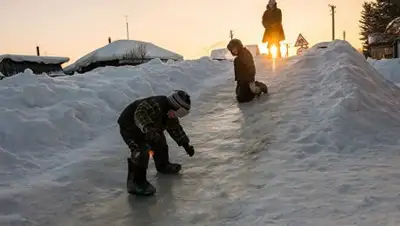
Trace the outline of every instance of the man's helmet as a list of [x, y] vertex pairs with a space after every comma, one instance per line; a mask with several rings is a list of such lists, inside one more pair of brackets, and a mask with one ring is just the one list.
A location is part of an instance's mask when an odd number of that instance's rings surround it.
[[175, 90], [168, 98], [174, 109], [176, 116], [180, 117], [180, 118], [185, 116], [190, 113], [189, 112], [191, 108], [191, 102], [190, 95], [185, 92], [186, 91], [180, 90]]

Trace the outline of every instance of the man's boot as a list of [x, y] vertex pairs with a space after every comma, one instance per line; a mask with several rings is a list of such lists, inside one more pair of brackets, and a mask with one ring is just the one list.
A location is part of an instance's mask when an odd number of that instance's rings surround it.
[[152, 195], [156, 192], [156, 188], [147, 181], [146, 177], [146, 173], [147, 169], [145, 168], [139, 167], [134, 164], [129, 157], [128, 159], [127, 159], [128, 165], [127, 187], [128, 194], [129, 193], [135, 195], [147, 196], [151, 196]]
[[268, 89], [267, 85], [261, 82], [257, 81], [255, 81], [255, 84], [260, 88], [262, 93], [267, 94], [268, 94]]

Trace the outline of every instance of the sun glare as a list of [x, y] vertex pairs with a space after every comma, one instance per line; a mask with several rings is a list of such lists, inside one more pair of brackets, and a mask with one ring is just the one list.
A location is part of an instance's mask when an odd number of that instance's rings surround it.
[[260, 43], [262, 44], [258, 44], [260, 54], [268, 54], [268, 52], [267, 43]]
[[273, 44], [270, 49], [272, 58], [275, 59], [277, 58], [277, 48], [275, 44]]
[[[274, 43], [268, 50], [268, 43], [261, 43], [259, 44], [258, 45], [258, 49], [260, 54], [267, 55], [271, 54], [272, 58], [276, 59], [278, 56], [278, 48]], [[282, 56], [285, 56], [287, 52], [287, 47], [285, 43], [281, 42], [280, 45], [280, 52]]]

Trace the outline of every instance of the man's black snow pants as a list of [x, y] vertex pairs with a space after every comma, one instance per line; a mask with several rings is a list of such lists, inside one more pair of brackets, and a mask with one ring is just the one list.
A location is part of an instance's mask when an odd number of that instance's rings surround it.
[[[245, 82], [238, 82], [236, 88], [236, 98], [239, 103], [249, 102], [249, 101], [253, 100], [256, 96], [261, 94], [262, 93], [257, 93], [257, 94], [252, 91], [249, 83]], [[257, 81], [255, 81], [254, 84], [258, 87], [260, 92], [267, 93], [268, 93], [268, 89], [266, 85], [264, 83]]]
[[248, 102], [254, 99], [255, 95], [251, 90], [249, 84], [250, 83], [243, 83], [238, 82], [236, 88], [236, 98], [239, 103], [246, 102]]
[[164, 168], [169, 162], [169, 155], [167, 142], [164, 133], [160, 133], [160, 139], [157, 143], [146, 140], [144, 134], [137, 128], [132, 128], [134, 129], [120, 127], [120, 133], [124, 141], [130, 149], [131, 153], [131, 161], [137, 166], [143, 169], [147, 169], [149, 161], [149, 153], [144, 150], [145, 145], [149, 144], [153, 153], [153, 159], [155, 163], [156, 168], [158, 171]]

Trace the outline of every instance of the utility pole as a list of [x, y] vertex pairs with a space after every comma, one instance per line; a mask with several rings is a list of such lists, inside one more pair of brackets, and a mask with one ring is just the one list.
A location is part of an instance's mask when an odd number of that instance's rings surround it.
[[127, 40], [129, 40], [129, 29], [128, 20], [128, 16], [125, 16], [126, 20], [126, 26]]
[[230, 30], [230, 39], [232, 40], [234, 36], [233, 31], [234, 30]]
[[330, 9], [331, 7], [332, 22], [332, 40], [336, 39], [335, 38], [335, 10], [336, 6], [335, 5], [331, 5], [329, 4]]

